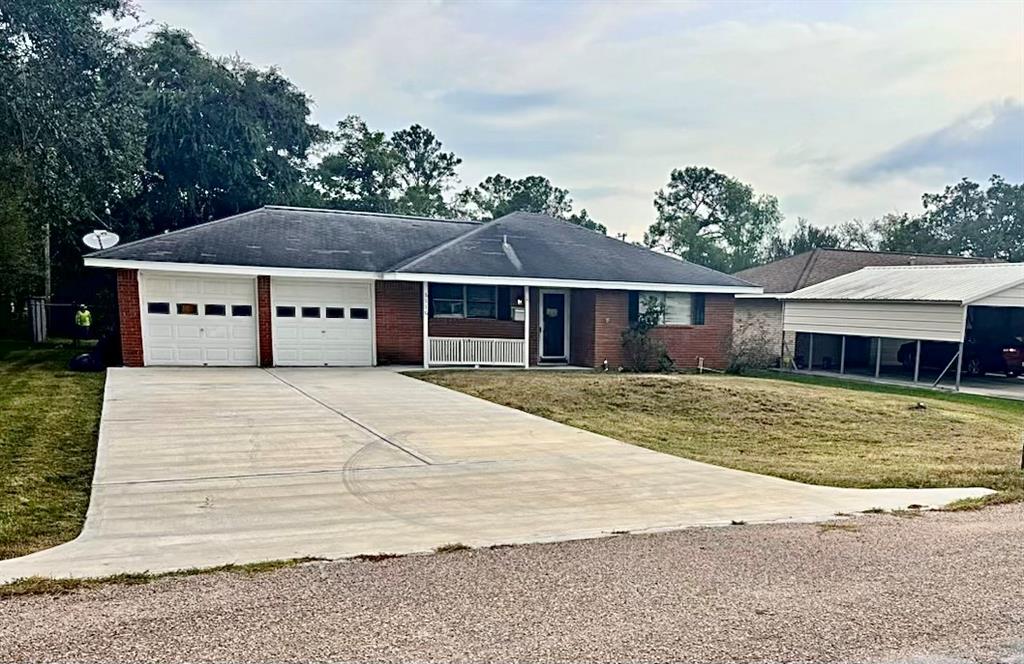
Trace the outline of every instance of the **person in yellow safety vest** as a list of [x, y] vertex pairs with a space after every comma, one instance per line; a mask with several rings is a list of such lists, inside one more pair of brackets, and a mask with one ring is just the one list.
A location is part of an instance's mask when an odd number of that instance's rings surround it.
[[78, 346], [81, 340], [88, 338], [92, 321], [91, 313], [84, 303], [79, 308], [75, 315], [75, 320], [76, 334], [73, 345]]

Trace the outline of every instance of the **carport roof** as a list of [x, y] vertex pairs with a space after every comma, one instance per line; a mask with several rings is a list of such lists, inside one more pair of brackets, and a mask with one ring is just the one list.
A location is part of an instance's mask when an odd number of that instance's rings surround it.
[[868, 267], [782, 296], [782, 300], [825, 300], [912, 301], [953, 303], [965, 305], [1024, 283], [1024, 263], [995, 263], [989, 264]]

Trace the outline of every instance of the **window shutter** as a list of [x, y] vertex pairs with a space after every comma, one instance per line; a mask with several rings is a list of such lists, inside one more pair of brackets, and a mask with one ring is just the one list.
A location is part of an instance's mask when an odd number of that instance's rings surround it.
[[511, 286], [498, 286], [497, 291], [497, 318], [500, 320], [512, 320], [511, 291]]
[[639, 315], [639, 305], [640, 293], [636, 291], [628, 291], [628, 320], [630, 327], [637, 323]]
[[693, 325], [705, 325], [705, 294], [701, 293], [695, 293], [692, 297], [691, 311], [692, 321]]

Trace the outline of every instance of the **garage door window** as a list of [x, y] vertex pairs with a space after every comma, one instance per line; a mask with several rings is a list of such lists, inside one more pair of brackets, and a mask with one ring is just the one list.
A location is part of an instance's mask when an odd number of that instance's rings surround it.
[[176, 306], [176, 310], [179, 315], [198, 315], [199, 312], [198, 305], [194, 303], [178, 303]]
[[150, 302], [147, 306], [147, 312], [151, 314], [170, 314], [170, 303], [166, 302]]
[[296, 308], [293, 306], [276, 306], [276, 316], [280, 318], [294, 318], [296, 314]]
[[232, 316], [239, 317], [252, 317], [252, 305], [232, 305], [231, 310]]
[[350, 317], [353, 319], [368, 319], [369, 315], [368, 309], [364, 308], [350, 308]]
[[301, 307], [301, 314], [302, 318], [320, 318], [320, 307]]
[[220, 304], [206, 304], [204, 307], [204, 311], [205, 315], [210, 316], [226, 316], [226, 305]]
[[325, 317], [329, 319], [344, 319], [344, 308], [340, 307], [325, 307]]

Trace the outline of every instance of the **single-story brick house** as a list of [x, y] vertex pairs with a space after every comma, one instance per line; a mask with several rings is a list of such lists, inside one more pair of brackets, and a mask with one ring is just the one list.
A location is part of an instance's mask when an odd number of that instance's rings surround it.
[[740, 279], [542, 215], [517, 212], [487, 223], [341, 211], [269, 206], [260, 209], [88, 254], [86, 266], [116, 269], [123, 362], [127, 365], [367, 366], [385, 364], [436, 366], [524, 366], [553, 363], [616, 368], [624, 363], [621, 338], [648, 292], [666, 302], [666, 323], [653, 331], [679, 366], [725, 364], [737, 293], [756, 294], [762, 290]]

